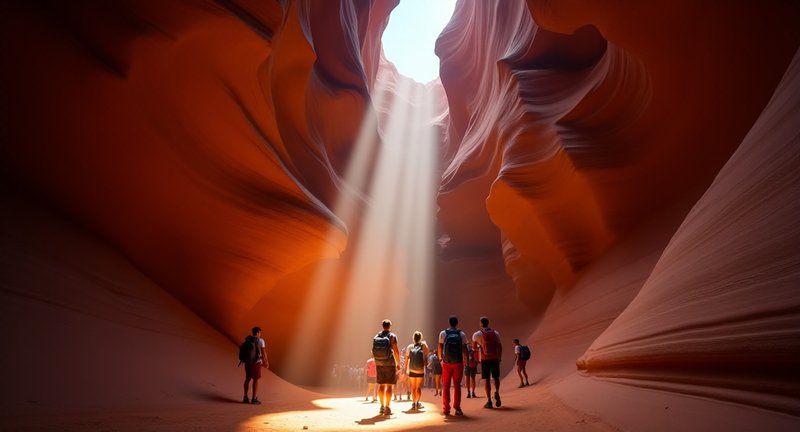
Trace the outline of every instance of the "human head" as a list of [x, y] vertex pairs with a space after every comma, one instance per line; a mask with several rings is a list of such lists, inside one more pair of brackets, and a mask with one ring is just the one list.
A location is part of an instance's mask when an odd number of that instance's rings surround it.
[[413, 339], [415, 343], [419, 343], [422, 338], [422, 333], [419, 331], [415, 331], [413, 334]]
[[382, 322], [382, 326], [384, 330], [389, 330], [392, 324], [390, 320], [388, 319], [384, 319]]
[[454, 315], [453, 315], [449, 317], [449, 325], [452, 327], [456, 327], [458, 324], [458, 318]]
[[258, 336], [258, 335], [262, 330], [260, 327], [256, 326], [251, 329], [252, 336]]
[[520, 343], [519, 339], [515, 338], [514, 340], [513, 338], [513, 343], [519, 345], [517, 344], [521, 344]]
[[488, 327], [489, 325], [489, 320], [486, 316], [482, 316], [480, 319], [481, 326], [484, 327]]

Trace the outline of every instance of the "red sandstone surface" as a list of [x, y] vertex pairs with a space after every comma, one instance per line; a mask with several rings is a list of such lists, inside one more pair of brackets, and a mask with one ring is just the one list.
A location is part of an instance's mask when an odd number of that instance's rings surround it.
[[[791, 2], [639, 1], [459, 1], [453, 18], [437, 40], [441, 79], [424, 85], [402, 77], [382, 55], [379, 39], [397, 0], [349, 1], [184, 0], [165, 2], [127, 0], [116, 2], [9, 1], [1, 3], [0, 164], [3, 213], [0, 225], [0, 315], [4, 328], [0, 430], [266, 430], [419, 429], [520, 430], [796, 430], [800, 425], [800, 295], [800, 203], [800, 8]], [[323, 328], [307, 371], [298, 376], [287, 351], [310, 319], [334, 322], [361, 243], [364, 214], [376, 201], [368, 186], [375, 167], [357, 185], [344, 180], [360, 136], [379, 148], [392, 119], [391, 105], [416, 113], [421, 99], [435, 101], [422, 122], [434, 128], [438, 155], [435, 229], [428, 242], [437, 248], [429, 341], [454, 311], [468, 330], [487, 314], [508, 341], [517, 336], [534, 348], [529, 370], [534, 388], [516, 389], [517, 377], [505, 360], [504, 411], [481, 411], [479, 401], [465, 401], [466, 421], [442, 420], [435, 397], [425, 395], [426, 413], [369, 423], [374, 407], [300, 386], [320, 383], [333, 360], [324, 354], [342, 341]], [[235, 345], [254, 323], [264, 326], [271, 366], [262, 384], [265, 406], [234, 405], [241, 392], [241, 370], [235, 367]], [[323, 268], [330, 302], [313, 318], [302, 313]], [[366, 342], [354, 356], [361, 361], [376, 323], [366, 322], [341, 337]], [[396, 322], [403, 343], [415, 324]], [[370, 117], [376, 121], [365, 133], [360, 126]]]

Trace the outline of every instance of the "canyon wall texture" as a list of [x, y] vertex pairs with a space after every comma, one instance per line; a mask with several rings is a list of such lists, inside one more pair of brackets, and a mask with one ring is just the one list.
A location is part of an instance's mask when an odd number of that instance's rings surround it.
[[[205, 374], [224, 362], [222, 354], [256, 322], [263, 322], [277, 372], [286, 374], [287, 351], [305, 319], [302, 305], [313, 292], [319, 264], [339, 269], [328, 283], [332, 303], [320, 316], [333, 321], [365, 210], [375, 200], [367, 195], [371, 171], [356, 185], [345, 178], [359, 138], [378, 149], [391, 116], [388, 106], [410, 89], [435, 101], [429, 120], [439, 140], [437, 228], [429, 243], [438, 247], [432, 319], [438, 324], [456, 310], [468, 330], [486, 313], [508, 341], [517, 336], [533, 346], [532, 381], [552, 388], [566, 402], [629, 429], [791, 429], [800, 423], [798, 384], [800, 253], [796, 223], [800, 193], [800, 93], [797, 56], [800, 8], [791, 2], [636, 1], [461, 1], [437, 43], [442, 80], [426, 85], [410, 82], [382, 57], [379, 38], [398, 0], [284, 1], [212, 0], [84, 2], [10, 1], [1, 4], [0, 167], [4, 196], [24, 196], [79, 227], [59, 228], [57, 257], [76, 255], [118, 256], [132, 267], [87, 258], [63, 271], [41, 247], [43, 224], [22, 223], [26, 211], [9, 212], [3, 233], [2, 288], [4, 314], [14, 335], [5, 350], [30, 352], [24, 328], [65, 327], [83, 342], [121, 327], [140, 328], [134, 339], [142, 350], [183, 350], [160, 339], [185, 327], [207, 363], [196, 372]], [[72, 377], [92, 374], [91, 351], [77, 345], [69, 354]], [[76, 383], [64, 383], [57, 396], [99, 403]], [[80, 229], [108, 247], [107, 252], [87, 252], [72, 229]], [[24, 405], [23, 382], [16, 379], [3, 396], [6, 403]], [[164, 381], [144, 367], [122, 381]], [[56, 319], [76, 311], [95, 317], [90, 323]], [[161, 384], [141, 387], [140, 395], [164, 391]], [[25, 369], [27, 362], [17, 358], [5, 366]], [[119, 306], [124, 319], [102, 312]], [[311, 364], [321, 374], [328, 357]], [[102, 404], [125, 403], [124, 399], [104, 398]], [[8, 208], [27, 208], [9, 197]], [[176, 320], [154, 325], [146, 318]], [[145, 293], [142, 304], [127, 299]], [[342, 198], [352, 205], [342, 213]]]

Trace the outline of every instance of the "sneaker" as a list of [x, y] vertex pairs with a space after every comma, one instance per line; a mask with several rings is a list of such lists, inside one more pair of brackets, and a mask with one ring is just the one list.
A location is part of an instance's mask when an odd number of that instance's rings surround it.
[[477, 397], [474, 391], [472, 393], [472, 398], [477, 398]]
[[381, 405], [379, 413], [382, 415], [386, 412], [385, 411], [386, 407], [382, 406]]
[[250, 401], [248, 397], [249, 396], [244, 396], [242, 402], [248, 404], [246, 403], [250, 403]]
[[527, 382], [526, 381], [525, 386], [529, 386], [531, 385]]
[[254, 397], [251, 401], [251, 404], [258, 405], [262, 404], [261, 403], [261, 401]]
[[501, 405], [501, 400], [499, 394], [500, 393], [495, 392], [495, 405], [496, 407], [500, 407]]
[[468, 392], [466, 397], [469, 398], [471, 398], [471, 394]]
[[492, 409], [493, 407], [491, 400], [487, 402], [484, 406], [484, 408]]
[[461, 408], [456, 408], [455, 410], [455, 414], [456, 416], [460, 416], [463, 415], [463, 410], [462, 412]]
[[518, 387], [518, 388], [522, 388], [525, 387], [525, 384], [521, 383]]
[[391, 409], [387, 406], [384, 411], [384, 415], [389, 416], [393, 413], [392, 412]]

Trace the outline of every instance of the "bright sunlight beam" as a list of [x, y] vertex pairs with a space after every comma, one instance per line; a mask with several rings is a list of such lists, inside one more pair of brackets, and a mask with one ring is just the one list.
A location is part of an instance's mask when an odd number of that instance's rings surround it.
[[[393, 330], [398, 336], [401, 351], [410, 342], [412, 333], [419, 329], [434, 343], [436, 335], [431, 333], [432, 320], [435, 201], [439, 149], [436, 111], [443, 108], [435, 103], [445, 98], [441, 85], [425, 86], [405, 77], [396, 77], [385, 69], [379, 75], [372, 93], [372, 103], [368, 108], [348, 166], [334, 212], [348, 228], [348, 247], [339, 261], [328, 261], [317, 266], [293, 338], [294, 342], [287, 350], [285, 377], [294, 382], [336, 387], [329, 370], [334, 363], [362, 366], [370, 355], [371, 339], [380, 328], [381, 319], [388, 318], [394, 322]], [[329, 345], [311, 343], [314, 338], [330, 341]]]
[[398, 6], [392, 11], [389, 21], [382, 38], [383, 49], [386, 59], [394, 64], [399, 73], [411, 78], [421, 83], [427, 83], [439, 77], [439, 58], [434, 54], [435, 42], [438, 36], [449, 21], [454, 11], [456, 0], [400, 0]]

